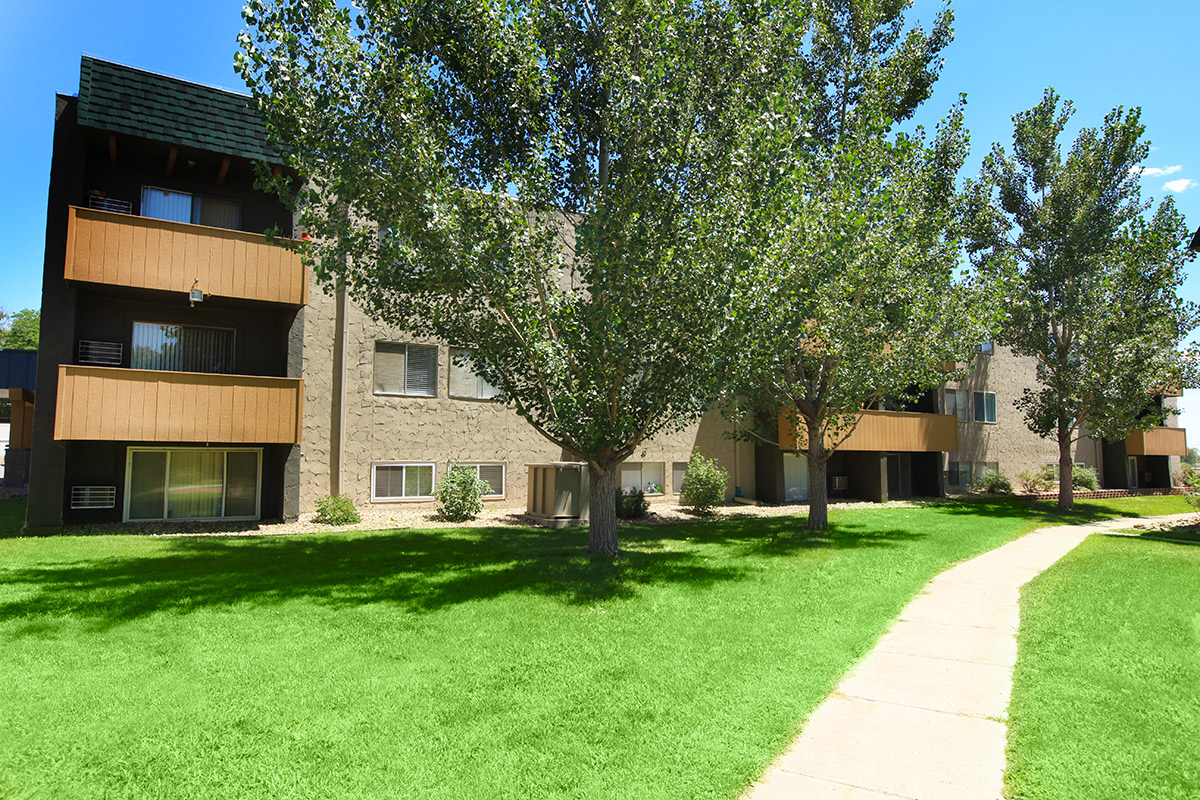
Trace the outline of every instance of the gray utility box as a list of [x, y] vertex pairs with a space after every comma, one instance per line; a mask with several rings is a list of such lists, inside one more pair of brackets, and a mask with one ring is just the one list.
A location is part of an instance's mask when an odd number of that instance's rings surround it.
[[579, 462], [550, 462], [528, 465], [529, 473], [527, 513], [548, 527], [557, 528], [578, 525], [587, 525], [589, 518], [589, 477], [586, 464]]

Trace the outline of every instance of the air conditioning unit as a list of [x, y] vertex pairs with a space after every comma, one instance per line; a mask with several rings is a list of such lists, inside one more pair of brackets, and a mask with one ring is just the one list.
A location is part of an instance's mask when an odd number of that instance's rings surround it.
[[73, 486], [71, 490], [71, 509], [110, 509], [115, 507], [116, 491], [116, 486]]
[[78, 354], [78, 361], [80, 365], [121, 366], [123, 351], [123, 344], [116, 342], [106, 342], [87, 340], [80, 340]]
[[831, 476], [831, 491], [844, 491], [848, 490], [848, 476], [842, 475]]
[[127, 214], [132, 214], [132, 205], [131, 201], [118, 199], [95, 195], [89, 195], [89, 207], [94, 209]]

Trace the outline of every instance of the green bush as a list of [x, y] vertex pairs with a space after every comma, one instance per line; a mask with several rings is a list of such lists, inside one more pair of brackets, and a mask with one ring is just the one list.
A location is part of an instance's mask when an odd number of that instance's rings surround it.
[[1012, 494], [1012, 488], [1010, 481], [1001, 473], [995, 470], [987, 470], [975, 480], [973, 487], [975, 490], [992, 494]]
[[314, 521], [318, 523], [336, 526], [348, 525], [360, 522], [361, 518], [355, 507], [353, 502], [347, 495], [328, 495], [316, 503], [318, 511]]
[[439, 514], [444, 520], [459, 522], [475, 519], [483, 509], [482, 497], [491, 491], [489, 484], [479, 478], [476, 470], [458, 465], [451, 465], [442, 479], [434, 489], [434, 495], [439, 504]]
[[644, 496], [644, 492], [639, 488], [632, 489], [627, 491], [620, 488], [616, 489], [616, 513], [619, 519], [629, 520], [642, 518], [648, 509], [649, 505]]
[[1044, 465], [1034, 472], [1023, 470], [1017, 474], [1017, 479], [1021, 482], [1023, 490], [1027, 493], [1039, 493], [1052, 491], [1057, 486], [1057, 469], [1052, 465]]
[[682, 503], [698, 513], [710, 513], [713, 508], [725, 500], [728, 473], [715, 460], [706, 458], [695, 452], [689, 461], [686, 473], [680, 493]]
[[1078, 465], [1073, 465], [1072, 470], [1072, 484], [1075, 489], [1096, 490], [1099, 486], [1097, 474], [1095, 469]]

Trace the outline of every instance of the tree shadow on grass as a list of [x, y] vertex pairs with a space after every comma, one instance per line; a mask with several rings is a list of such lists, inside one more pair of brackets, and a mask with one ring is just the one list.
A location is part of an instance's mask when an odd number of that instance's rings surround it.
[[251, 604], [263, 606], [303, 599], [334, 608], [387, 602], [409, 613], [427, 613], [465, 603], [515, 594], [538, 595], [576, 606], [629, 598], [648, 585], [680, 584], [696, 590], [739, 579], [764, 567], [762, 557], [790, 555], [806, 549], [897, 546], [921, 536], [907, 531], [879, 531], [843, 524], [819, 539], [803, 529], [804, 518], [781, 518], [622, 529], [624, 549], [618, 561], [585, 555], [586, 531], [506, 528], [410, 530], [347, 534], [256, 537], [190, 537], [153, 540], [155, 547], [147, 555], [46, 564], [5, 570], [4, 577], [14, 599], [0, 603], [0, 623], [26, 619], [25, 634], [45, 632], [48, 624], [71, 616], [104, 628], [160, 613], [185, 614], [196, 610]]
[[1138, 516], [1134, 513], [1110, 510], [1090, 503], [1086, 500], [1077, 500], [1073, 511], [1062, 511], [1058, 509], [1054, 500], [1032, 500], [1027, 498], [1011, 496], [983, 496], [975, 497], [921, 501], [917, 504], [924, 507], [937, 507], [950, 514], [992, 518], [1021, 518], [1035, 520], [1046, 525], [1063, 525], [1093, 522], [1128, 516]]

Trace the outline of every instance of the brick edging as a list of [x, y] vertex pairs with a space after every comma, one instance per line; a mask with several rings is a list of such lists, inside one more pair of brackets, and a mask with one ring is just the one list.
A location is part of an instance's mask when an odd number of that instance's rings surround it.
[[[1106, 499], [1137, 496], [1158, 496], [1191, 494], [1194, 490], [1189, 487], [1174, 487], [1170, 488], [1126, 489], [1092, 490], [1077, 491], [1073, 494], [1074, 499]], [[1058, 491], [1035, 493], [1019, 493], [1017, 496], [1027, 499], [1036, 500], [1050, 500], [1058, 498]]]

